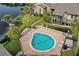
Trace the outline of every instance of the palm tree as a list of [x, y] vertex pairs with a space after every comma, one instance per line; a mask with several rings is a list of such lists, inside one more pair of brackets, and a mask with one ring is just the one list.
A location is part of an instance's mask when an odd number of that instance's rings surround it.
[[78, 39], [79, 31], [79, 20], [78, 22], [79, 19], [77, 18], [76, 17], [72, 23], [71, 22], [71, 26], [70, 30], [72, 34], [73, 39], [76, 40]]
[[22, 9], [20, 17], [26, 15], [26, 12], [23, 10]]
[[16, 28], [19, 33], [21, 29], [20, 28], [21, 24], [22, 26], [22, 21], [20, 20], [15, 20], [11, 23], [13, 24], [15, 25], [13, 25], [15, 29], [13, 30], [16, 30]]
[[12, 16], [10, 15], [5, 15], [2, 17], [3, 21], [4, 21], [8, 23], [9, 23], [12, 18]]
[[20, 20], [15, 20], [12, 22], [15, 26], [20, 27], [21, 24], [22, 26], [22, 21]]

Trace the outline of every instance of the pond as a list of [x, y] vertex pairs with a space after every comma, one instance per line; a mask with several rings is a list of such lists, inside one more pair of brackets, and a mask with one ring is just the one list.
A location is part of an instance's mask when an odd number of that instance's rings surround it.
[[2, 15], [3, 16], [7, 14], [12, 15], [10, 16], [15, 17], [19, 15], [20, 13], [21, 7], [19, 6], [16, 7], [14, 6], [11, 7], [11, 6], [0, 5], [0, 35], [3, 34], [4, 34], [4, 31], [5, 33], [8, 26], [8, 24], [4, 22], [1, 22]]

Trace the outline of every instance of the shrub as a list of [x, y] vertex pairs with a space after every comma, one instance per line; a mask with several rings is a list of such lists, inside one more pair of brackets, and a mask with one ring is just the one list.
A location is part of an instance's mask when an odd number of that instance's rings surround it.
[[51, 17], [46, 11], [43, 15], [43, 18], [45, 22], [50, 22], [51, 18]]
[[67, 31], [71, 29], [67, 27], [63, 27], [51, 24], [51, 23], [44, 22], [44, 26], [47, 25], [48, 25], [48, 28], [56, 29], [57, 30], [65, 32], [69, 32]]

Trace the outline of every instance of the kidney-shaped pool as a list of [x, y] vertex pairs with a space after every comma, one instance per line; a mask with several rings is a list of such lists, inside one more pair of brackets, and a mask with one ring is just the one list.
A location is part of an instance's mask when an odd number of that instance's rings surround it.
[[49, 51], [50, 50], [54, 48], [56, 43], [55, 44], [55, 39], [50, 36], [46, 34], [36, 33], [34, 33], [34, 34], [31, 41], [31, 47], [35, 50], [41, 52]]

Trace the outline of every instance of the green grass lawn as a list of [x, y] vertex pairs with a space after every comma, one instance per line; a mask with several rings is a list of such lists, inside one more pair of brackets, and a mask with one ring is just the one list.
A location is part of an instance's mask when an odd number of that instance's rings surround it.
[[8, 41], [10, 42], [3, 46], [13, 55], [16, 55], [18, 51], [19, 52], [21, 50], [20, 46], [19, 39], [14, 40]]
[[23, 15], [25, 16], [22, 16], [21, 20], [22, 18], [22, 23], [24, 23], [20, 26], [19, 30], [21, 30], [20, 33], [14, 32], [13, 33], [12, 29], [7, 32], [6, 35], [8, 35], [8, 36], [10, 40], [7, 44], [4, 45], [4, 46], [12, 55], [16, 55], [18, 51], [19, 52], [21, 49], [19, 40], [21, 31], [25, 28], [31, 27], [32, 24], [37, 21], [40, 20], [41, 17], [37, 16]]

